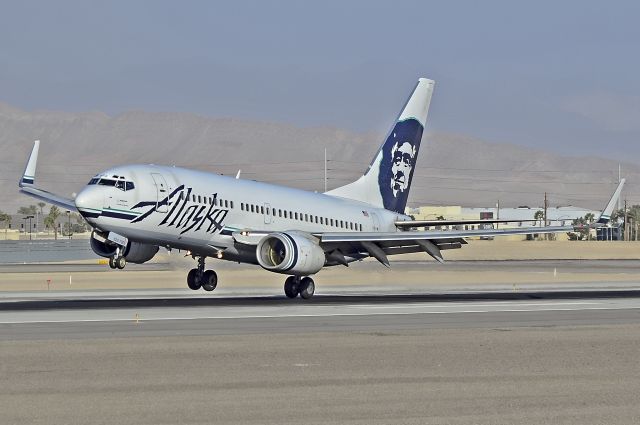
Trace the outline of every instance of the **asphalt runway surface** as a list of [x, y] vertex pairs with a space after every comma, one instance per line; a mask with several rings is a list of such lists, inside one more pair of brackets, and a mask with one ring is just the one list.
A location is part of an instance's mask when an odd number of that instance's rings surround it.
[[[264, 296], [262, 287], [218, 294], [174, 289], [35, 292], [8, 292], [0, 294], [0, 410], [3, 423], [113, 423], [398, 424], [625, 424], [640, 423], [640, 282], [535, 286], [525, 290], [486, 287], [457, 289], [415, 287], [331, 288], [310, 300], [290, 300], [274, 291]], [[607, 262], [592, 270], [630, 268], [638, 264]], [[515, 272], [542, 264], [508, 262]], [[454, 267], [473, 267], [467, 262]]]

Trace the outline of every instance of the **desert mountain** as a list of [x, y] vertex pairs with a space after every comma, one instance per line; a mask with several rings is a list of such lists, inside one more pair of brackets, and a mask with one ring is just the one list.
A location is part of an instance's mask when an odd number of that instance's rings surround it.
[[[0, 210], [14, 213], [19, 206], [33, 204], [34, 200], [18, 194], [17, 184], [34, 139], [41, 139], [37, 179], [39, 185], [64, 195], [78, 191], [97, 171], [123, 163], [151, 163], [184, 166], [226, 174], [234, 174], [241, 168], [243, 178], [279, 183], [311, 190], [323, 191], [323, 168], [324, 148], [328, 153], [328, 187], [332, 188], [356, 179], [366, 168], [385, 135], [356, 133], [332, 128], [305, 128], [279, 123], [208, 117], [183, 113], [151, 113], [139, 111], [128, 112], [112, 117], [100, 112], [84, 112], [24, 111], [0, 102]], [[617, 180], [618, 161], [592, 157], [569, 157], [511, 144], [492, 143], [457, 134], [428, 133], [420, 153], [410, 197], [410, 205], [446, 205], [491, 206], [499, 200], [503, 206], [541, 205], [544, 192], [549, 192], [550, 205], [573, 205], [600, 209], [613, 191]], [[633, 164], [623, 164], [623, 174], [628, 180], [626, 193], [630, 201], [640, 202], [640, 196], [633, 197], [640, 178], [640, 167]]]

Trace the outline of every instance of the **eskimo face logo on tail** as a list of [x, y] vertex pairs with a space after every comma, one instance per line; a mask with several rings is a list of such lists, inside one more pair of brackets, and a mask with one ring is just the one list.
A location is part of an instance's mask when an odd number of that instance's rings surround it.
[[130, 222], [134, 223], [142, 221], [158, 210], [158, 207], [166, 205], [170, 206], [170, 210], [165, 213], [161, 213], [163, 217], [162, 221], [158, 224], [159, 226], [172, 227], [181, 230], [180, 235], [192, 230], [197, 231], [203, 230], [206, 233], [213, 234], [223, 229], [223, 222], [229, 212], [228, 209], [217, 207], [217, 194], [213, 194], [214, 202], [204, 204], [193, 202], [191, 196], [192, 188], [185, 189], [184, 184], [177, 188], [168, 196], [159, 202], [153, 201], [140, 202], [133, 207], [133, 209], [149, 207], [145, 212]]
[[394, 197], [397, 197], [399, 192], [403, 192], [408, 189], [409, 183], [409, 176], [411, 175], [415, 162], [416, 148], [408, 141], [397, 141], [394, 145], [391, 151], [392, 163], [391, 172], [392, 170], [392, 176], [390, 184]]
[[423, 131], [422, 125], [416, 119], [409, 119], [397, 123], [382, 148], [382, 158], [379, 170], [378, 181], [384, 207], [389, 210], [403, 213], [406, 203]]

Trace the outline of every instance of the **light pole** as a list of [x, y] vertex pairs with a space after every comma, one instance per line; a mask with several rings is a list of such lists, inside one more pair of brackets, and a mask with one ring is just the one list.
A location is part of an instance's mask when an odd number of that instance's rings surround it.
[[71, 239], [72, 233], [70, 221], [71, 212], [70, 211], [66, 211], [66, 213], [68, 217], [68, 235], [69, 239]]

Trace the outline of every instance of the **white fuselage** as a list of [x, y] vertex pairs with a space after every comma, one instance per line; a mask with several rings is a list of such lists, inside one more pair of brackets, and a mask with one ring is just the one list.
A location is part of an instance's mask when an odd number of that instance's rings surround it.
[[407, 217], [360, 202], [314, 192], [176, 167], [149, 165], [129, 165], [114, 168], [99, 174], [77, 196], [75, 202], [78, 209], [93, 226], [104, 232], [112, 232], [137, 242], [187, 250], [200, 255], [216, 256], [229, 260], [256, 263], [255, 248], [245, 250], [233, 237], [241, 232], [264, 233], [295, 230], [309, 233], [348, 232], [396, 232], [394, 222]]

